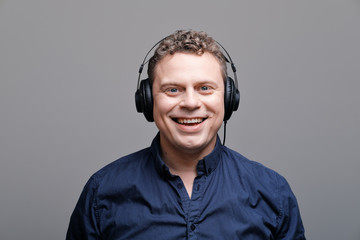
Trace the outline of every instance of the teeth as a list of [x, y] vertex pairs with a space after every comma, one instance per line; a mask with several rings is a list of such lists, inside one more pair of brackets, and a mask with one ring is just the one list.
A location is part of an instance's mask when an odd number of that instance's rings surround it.
[[196, 118], [192, 119], [177, 119], [177, 122], [181, 124], [193, 124], [200, 123], [204, 120], [201, 118]]

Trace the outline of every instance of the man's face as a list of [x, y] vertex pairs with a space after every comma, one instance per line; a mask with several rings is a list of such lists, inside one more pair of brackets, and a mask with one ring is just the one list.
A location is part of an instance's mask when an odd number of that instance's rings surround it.
[[224, 115], [224, 84], [220, 64], [214, 56], [206, 52], [200, 56], [195, 54], [178, 52], [173, 55], [167, 55], [157, 64], [152, 87], [154, 103], [153, 113], [155, 122], [160, 132], [161, 145], [164, 151], [172, 149], [185, 153], [209, 154], [215, 146], [217, 133], [222, 123]]

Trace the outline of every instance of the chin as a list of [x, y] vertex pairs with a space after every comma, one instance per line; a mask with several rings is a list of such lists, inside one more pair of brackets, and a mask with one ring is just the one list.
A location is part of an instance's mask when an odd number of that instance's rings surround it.
[[209, 138], [198, 136], [188, 136], [186, 137], [181, 138], [183, 139], [178, 139], [178, 144], [177, 144], [179, 149], [183, 149], [183, 151], [190, 152], [194, 153], [199, 152], [199, 153], [209, 148], [212, 150], [216, 142], [216, 136]]

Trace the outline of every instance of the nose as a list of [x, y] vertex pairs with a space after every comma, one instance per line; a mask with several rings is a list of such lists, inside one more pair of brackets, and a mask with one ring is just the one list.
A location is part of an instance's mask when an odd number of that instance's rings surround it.
[[189, 109], [195, 109], [200, 107], [200, 100], [198, 95], [194, 89], [187, 89], [185, 93], [186, 94], [183, 94], [180, 104], [181, 107]]

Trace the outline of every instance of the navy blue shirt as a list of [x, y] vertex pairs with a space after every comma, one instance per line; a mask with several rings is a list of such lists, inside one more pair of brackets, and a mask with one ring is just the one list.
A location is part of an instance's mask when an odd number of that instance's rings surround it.
[[107, 239], [115, 240], [126, 239], [155, 239], [159, 240], [186, 239], [262, 239], [305, 239], [303, 226], [296, 199], [285, 179], [275, 172], [258, 163], [249, 160], [238, 153], [222, 145], [218, 137], [216, 146], [213, 152], [198, 162], [197, 169], [198, 176], [194, 179], [192, 197], [190, 198], [180, 177], [171, 174], [161, 157], [158, 134], [150, 147], [122, 158], [108, 165], [93, 175], [86, 184], [71, 217], [66, 240]]

